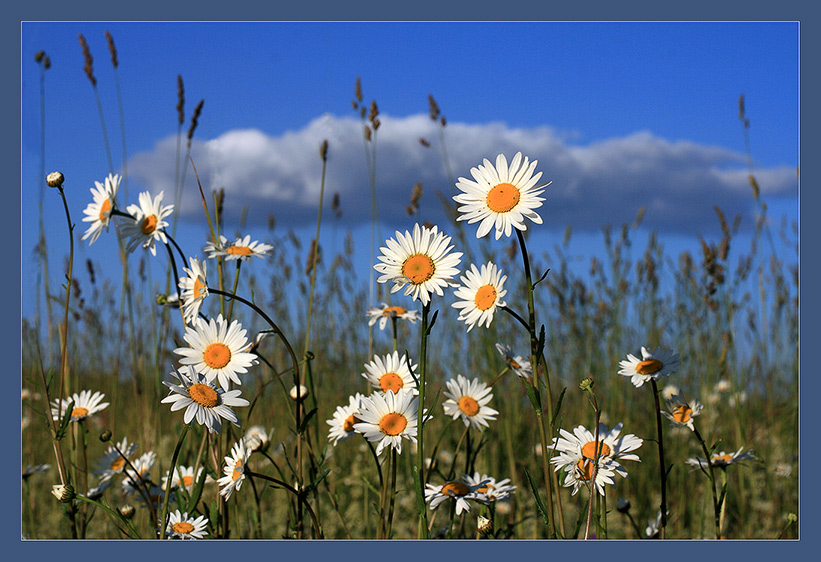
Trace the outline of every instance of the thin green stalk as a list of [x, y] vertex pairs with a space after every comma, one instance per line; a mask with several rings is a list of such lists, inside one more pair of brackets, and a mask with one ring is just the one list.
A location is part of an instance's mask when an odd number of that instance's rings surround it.
[[721, 537], [720, 517], [721, 513], [721, 509], [719, 503], [719, 499], [717, 494], [714, 467], [712, 462], [711, 455], [703, 439], [695, 426], [693, 426], [693, 430], [696, 437], [698, 439], [704, 453], [708, 466], [708, 470], [707, 474], [710, 480], [711, 493], [713, 500], [714, 516], [716, 539], [720, 539]]
[[431, 303], [423, 304], [422, 316], [419, 367], [418, 425], [417, 444], [417, 461], [414, 470], [414, 475], [417, 498], [417, 508], [419, 517], [417, 533], [417, 539], [429, 539], [429, 533], [427, 519], [427, 512], [424, 494], [425, 485], [424, 458], [424, 407], [426, 380], [426, 366], [427, 340], [429, 328], [428, 319]]
[[654, 400], [656, 416], [658, 441], [659, 459], [661, 490], [661, 503], [660, 507], [661, 513], [660, 534], [660, 538], [664, 539], [666, 534], [665, 530], [667, 522], [667, 473], [664, 458], [661, 412], [657, 384], [655, 379], [651, 379], [652, 389]]
[[173, 476], [180, 450], [186, 436], [190, 427], [187, 423], [183, 428], [174, 451], [168, 473], [167, 482], [163, 501], [162, 516], [160, 523], [160, 527], [159, 531], [160, 535], [160, 539], [165, 539], [168, 519], [168, 505], [172, 486]]

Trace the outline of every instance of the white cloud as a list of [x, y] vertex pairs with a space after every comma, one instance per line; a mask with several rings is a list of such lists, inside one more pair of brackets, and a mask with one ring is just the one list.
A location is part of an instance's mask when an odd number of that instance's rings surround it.
[[[655, 228], [684, 233], [699, 232], [717, 227], [713, 206], [719, 206], [729, 218], [741, 213], [748, 226], [755, 208], [744, 155], [721, 147], [699, 145], [688, 141], [671, 142], [644, 131], [587, 145], [572, 144], [567, 135], [547, 127], [511, 128], [502, 123], [468, 124], [450, 122], [444, 130], [447, 153], [454, 180], [461, 176], [470, 177], [470, 168], [502, 152], [510, 159], [517, 150], [538, 161], [543, 180], [554, 181], [545, 193], [547, 200], [539, 212], [547, 224], [562, 228], [569, 224], [578, 230], [597, 230], [607, 224], [631, 223], [640, 207], [647, 207], [644, 224]], [[210, 204], [211, 189], [226, 189], [226, 221], [236, 220], [246, 205], [248, 221], [263, 223], [272, 213], [279, 224], [297, 224], [314, 220], [319, 197], [322, 165], [318, 150], [324, 139], [330, 144], [325, 188], [327, 208], [335, 191], [340, 194], [344, 220], [349, 224], [370, 220], [371, 195], [361, 120], [323, 115], [301, 129], [273, 137], [254, 129], [229, 131], [212, 140], [193, 142], [192, 157]], [[422, 218], [441, 222], [443, 209], [436, 193], [452, 194], [435, 123], [425, 114], [396, 119], [381, 114], [381, 125], [375, 137], [376, 186], [380, 217], [388, 224], [408, 225], [405, 211], [414, 184], [423, 182]], [[152, 152], [137, 154], [128, 165], [132, 179], [153, 192], [165, 189], [170, 200], [174, 185], [176, 137], [159, 141]], [[797, 178], [794, 168], [781, 167], [755, 170], [764, 197], [797, 198]], [[202, 220], [202, 209], [193, 172], [189, 167], [182, 207], [183, 217]], [[418, 139], [424, 138], [432, 145], [426, 149]]]

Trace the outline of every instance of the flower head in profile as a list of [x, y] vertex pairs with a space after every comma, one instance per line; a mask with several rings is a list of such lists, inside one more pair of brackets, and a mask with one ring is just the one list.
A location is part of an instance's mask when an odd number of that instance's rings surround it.
[[418, 318], [418, 312], [414, 310], [409, 311], [400, 306], [389, 306], [385, 303], [381, 303], [381, 307], [372, 307], [367, 312], [369, 319], [369, 325], [372, 326], [378, 321], [380, 330], [384, 330], [387, 323], [388, 319], [403, 319], [415, 324], [415, 322]]
[[264, 426], [256, 425], [248, 428], [248, 429], [243, 437], [247, 449], [252, 453], [258, 451], [263, 451], [267, 450], [271, 438], [272, 432], [269, 432]]
[[332, 419], [325, 421], [330, 427], [328, 438], [336, 446], [340, 441], [344, 441], [352, 437], [356, 432], [353, 425], [361, 421], [357, 416], [361, 404], [365, 396], [357, 392], [356, 395], [349, 397], [349, 402], [347, 406], [337, 406], [336, 410], [333, 415]]
[[221, 429], [221, 418], [229, 421], [238, 427], [240, 422], [230, 406], [248, 406], [250, 402], [240, 397], [241, 390], [237, 389], [226, 392], [223, 388], [216, 387], [212, 382], [208, 382], [205, 376], [190, 367], [183, 367], [178, 371], [173, 371], [169, 374], [179, 382], [166, 380], [162, 383], [170, 389], [168, 396], [162, 399], [161, 403], [170, 403], [172, 411], [184, 409], [184, 423], [188, 424], [196, 419], [197, 423], [206, 427], [212, 433], [219, 433]]
[[93, 472], [104, 482], [119, 474], [123, 473], [129, 459], [136, 449], [138, 445], [134, 443], [129, 443], [127, 438], [123, 438], [121, 442], [115, 445], [109, 445], [106, 451], [97, 463], [99, 468]]
[[[190, 493], [203, 475], [204, 468], [201, 465], [196, 472], [192, 466], [184, 466], [180, 465], [175, 467], [174, 474], [171, 483], [172, 488], [184, 488]], [[162, 476], [162, 489], [165, 490], [168, 484], [168, 475]], [[213, 481], [210, 475], [205, 474], [205, 482]]]
[[458, 516], [464, 511], [470, 513], [470, 505], [467, 500], [473, 500], [481, 503], [480, 495], [477, 491], [481, 485], [472, 485], [461, 479], [457, 479], [441, 485], [433, 485], [427, 482], [425, 493], [425, 501], [430, 504], [430, 509], [434, 510], [442, 503], [448, 499], [453, 499], [455, 502], [455, 511]]
[[405, 355], [400, 355], [397, 350], [392, 353], [384, 356], [374, 356], [373, 360], [364, 365], [366, 372], [361, 374], [370, 384], [373, 388], [382, 392], [392, 391], [396, 394], [402, 388], [410, 390], [415, 394], [419, 393], [411, 370], [415, 371], [418, 365], [410, 365]]
[[70, 421], [75, 422], [83, 420], [105, 409], [110, 404], [107, 402], [103, 402], [105, 395], [99, 391], [95, 392], [88, 390], [83, 390], [79, 394], [75, 392], [70, 400], [60, 399], [60, 401], [54, 400], [51, 405], [52, 414], [53, 420], [60, 420], [60, 414], [64, 415], [73, 400], [74, 403], [70, 414]]
[[218, 244], [209, 241], [204, 248], [206, 255], [210, 258], [222, 257], [226, 260], [239, 260], [246, 261], [255, 256], [263, 259], [273, 247], [273, 246], [255, 241], [251, 242], [250, 234], [242, 238], [237, 238], [233, 243], [229, 243], [228, 239], [224, 236], [220, 235], [220, 240]]
[[465, 322], [468, 326], [468, 333], [477, 323], [489, 328], [497, 308], [507, 306], [502, 299], [507, 292], [504, 288], [504, 283], [507, 277], [491, 261], [477, 269], [475, 265], [471, 264], [470, 269], [460, 278], [462, 285], [455, 290], [454, 295], [458, 300], [451, 305], [459, 311], [459, 320]]
[[427, 305], [433, 292], [443, 297], [443, 288], [453, 286], [451, 279], [458, 274], [457, 267], [462, 256], [462, 252], [452, 252], [451, 237], [439, 231], [437, 226], [430, 228], [416, 224], [411, 232], [407, 231], [403, 234], [397, 231], [395, 239], [387, 239], [385, 247], [380, 248], [381, 254], [378, 258], [381, 263], [375, 264], [374, 269], [383, 275], [376, 280], [380, 283], [393, 282], [392, 293], [404, 288], [404, 294]]
[[170, 224], [164, 219], [173, 212], [173, 205], [165, 206], [161, 204], [165, 192], [161, 192], [152, 200], [149, 192], [141, 192], [138, 197], [139, 205], [131, 205], [127, 207], [127, 212], [133, 217], [133, 221], [125, 220], [122, 232], [123, 236], [129, 239], [127, 246], [127, 251], [132, 252], [139, 246], [149, 249], [153, 256], [157, 254], [155, 245], [157, 241], [167, 244], [167, 238], [163, 229]]
[[536, 185], [543, 173], [534, 173], [538, 161], [531, 162], [518, 151], [509, 166], [504, 154], [497, 155], [495, 167], [488, 159], [484, 159], [483, 164], [470, 170], [473, 180], [460, 177], [455, 186], [462, 192], [452, 198], [462, 206], [457, 207], [460, 214], [457, 220], [467, 220], [469, 224], [480, 222], [476, 236], [481, 239], [494, 228], [497, 241], [503, 234], [509, 238], [513, 228], [522, 231], [526, 230], [525, 217], [537, 224], [542, 224], [542, 219], [534, 210], [542, 205], [544, 199], [539, 196], [547, 185]]
[[475, 472], [472, 476], [464, 474], [463, 479], [466, 484], [471, 487], [475, 487], [475, 492], [478, 500], [486, 504], [492, 502], [510, 500], [513, 493], [515, 492], [516, 486], [511, 484], [509, 478], [498, 481], [494, 478], [488, 475]]
[[680, 362], [680, 357], [672, 351], [657, 347], [651, 350], [642, 346], [640, 358], [628, 353], [626, 359], [619, 362], [620, 369], [619, 374], [625, 376], [629, 376], [633, 385], [638, 388], [650, 380], [657, 380], [661, 377], [669, 375], [677, 370]]
[[196, 518], [190, 517], [187, 512], [181, 514], [178, 508], [173, 512], [169, 513], [169, 519], [166, 531], [166, 535], [170, 539], [176, 538], [181, 539], [202, 539], [207, 533], [206, 529], [208, 521], [204, 514]]
[[693, 418], [699, 415], [704, 406], [696, 400], [686, 401], [678, 395], [673, 395], [667, 402], [669, 411], [660, 411], [671, 422], [670, 426], [680, 427], [685, 426], [694, 431], [694, 425]]
[[397, 453], [401, 453], [403, 439], [407, 439], [415, 443], [417, 432], [417, 421], [418, 399], [411, 390], [402, 388], [396, 394], [390, 390], [384, 393], [374, 393], [362, 400], [356, 418], [361, 421], [354, 423], [354, 431], [363, 434], [368, 441], [377, 443], [376, 454], [378, 455], [387, 447], [393, 447]]
[[240, 439], [232, 448], [230, 456], [225, 457], [225, 464], [223, 468], [224, 474], [218, 481], [220, 488], [220, 493], [227, 501], [234, 491], [240, 489], [245, 477], [245, 471], [248, 460], [250, 456], [250, 452], [245, 445], [244, 439]]
[[201, 318], [195, 318], [190, 326], [186, 328], [184, 339], [191, 347], [174, 349], [175, 353], [182, 356], [180, 363], [184, 365], [191, 365], [197, 373], [203, 374], [210, 383], [217, 379], [224, 390], [228, 390], [231, 381], [237, 384], [242, 384], [238, 374], [247, 372], [247, 368], [258, 363], [255, 355], [246, 351], [250, 348], [245, 331], [237, 320], [228, 323], [220, 314], [216, 320], [212, 318], [208, 321]]
[[505, 359], [505, 361], [509, 368], [518, 376], [528, 381], [532, 381], [532, 367], [529, 360], [527, 360], [521, 356], [513, 353], [511, 348], [507, 345], [499, 343], [496, 343], [496, 349]]
[[110, 223], [111, 212], [114, 208], [116, 195], [119, 188], [121, 179], [119, 175], [109, 174], [102, 185], [100, 182], [95, 181], [96, 188], [90, 188], [93, 198], [93, 202], [88, 205], [84, 211], [85, 216], [82, 221], [91, 223], [88, 229], [83, 235], [82, 240], [90, 239], [89, 244], [93, 244], [104, 230], [108, 230]]
[[[736, 452], [728, 453], [722, 451], [711, 455], [711, 463], [713, 467], [721, 468], [725, 468], [730, 465], [736, 464], [755, 459], [756, 457], [752, 451], [747, 451], [742, 453], [744, 447], [740, 447]], [[701, 457], [687, 458], [686, 464], [693, 466], [695, 470], [699, 468], [704, 469], [708, 468], [707, 461]]]
[[488, 427], [488, 421], [495, 420], [498, 412], [487, 405], [492, 398], [491, 388], [477, 378], [469, 380], [459, 373], [456, 378], [446, 381], [447, 390], [443, 393], [447, 399], [443, 403], [445, 415], [450, 416], [457, 420], [461, 418], [466, 427], [470, 426], [481, 431]]
[[124, 468], [124, 478], [122, 482], [122, 490], [125, 495], [129, 495], [146, 485], [152, 487], [152, 482], [150, 472], [157, 459], [157, 455], [152, 451], [148, 451], [133, 461]]
[[191, 257], [189, 258], [190, 268], [184, 268], [184, 272], [188, 275], [179, 279], [180, 296], [182, 299], [184, 320], [188, 325], [198, 316], [202, 304], [209, 293], [206, 277], [207, 263]]

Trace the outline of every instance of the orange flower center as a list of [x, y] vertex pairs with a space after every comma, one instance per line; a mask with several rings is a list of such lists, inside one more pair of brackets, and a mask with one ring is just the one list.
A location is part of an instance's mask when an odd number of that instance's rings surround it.
[[354, 424], [358, 423], [361, 421], [352, 414], [344, 421], [343, 426], [344, 431], [349, 433], [354, 431]]
[[650, 359], [641, 362], [637, 364], [636, 368], [636, 372], [643, 375], [648, 375], [653, 374], [659, 371], [663, 368], [663, 363], [655, 359]]
[[125, 459], [121, 456], [111, 463], [110, 468], [112, 470], [118, 471], [122, 469], [124, 467], [125, 463]]
[[680, 405], [674, 409], [672, 413], [672, 416], [675, 421], [680, 423], [684, 423], [688, 422], [691, 418], [691, 413], [694, 411], [687, 405]]
[[100, 221], [104, 221], [108, 219], [112, 206], [110, 199], [107, 198], [101, 205], [100, 209], [99, 218]]
[[382, 433], [391, 436], [395, 436], [401, 434], [403, 430], [407, 427], [407, 419], [402, 414], [396, 413], [389, 413], [382, 417], [379, 423], [379, 428]]
[[403, 387], [404, 383], [402, 377], [395, 373], [389, 372], [381, 376], [379, 380], [379, 384], [382, 390], [386, 392], [390, 390], [396, 394]]
[[233, 470], [232, 475], [232, 481], [236, 481], [243, 474], [244, 470], [242, 459], [238, 459]]
[[241, 246], [233, 245], [226, 249], [226, 253], [233, 255], [251, 255], [252, 251], [250, 247], [246, 246]]
[[577, 466], [581, 473], [580, 477], [583, 480], [591, 480], [593, 476], [593, 472], [594, 464], [590, 460], [584, 459], [578, 460]]
[[492, 484], [488, 483], [476, 489], [477, 492], [486, 494], [494, 490], [494, 486]]
[[508, 212], [518, 204], [520, 199], [520, 192], [517, 187], [509, 183], [501, 183], [492, 188], [487, 195], [487, 204], [490, 210], [497, 213], [504, 213]]
[[189, 475], [187, 475], [182, 477], [182, 483], [185, 487], [189, 487], [193, 484], [194, 480], [193, 476]]
[[497, 296], [496, 288], [492, 285], [488, 284], [481, 287], [477, 290], [474, 300], [476, 306], [479, 310], [484, 311], [495, 305]]
[[512, 358], [506, 356], [506, 360], [510, 367], [514, 369], [521, 369], [521, 365], [516, 361]]
[[714, 466], [716, 465], [720, 466], [721, 465], [725, 465], [732, 461], [732, 455], [728, 454], [722, 455], [715, 455], [712, 460]]
[[191, 533], [194, 529], [194, 527], [191, 523], [184, 521], [180, 521], [171, 526], [176, 533], [185, 534]]
[[480, 407], [477, 401], [473, 398], [469, 396], [464, 396], [459, 399], [458, 404], [459, 409], [466, 415], [472, 417], [476, 415], [479, 411]]
[[156, 229], [158, 221], [157, 217], [155, 215], [151, 215], [144, 218], [141, 224], [141, 229], [144, 235], [148, 235], [152, 234]]
[[89, 414], [89, 410], [87, 408], [79, 407], [78, 408], [74, 408], [71, 413], [71, 417], [73, 417], [77, 418], [86, 416]]
[[441, 493], [445, 495], [453, 497], [457, 497], [464, 496], [469, 493], [469, 488], [465, 484], [461, 482], [456, 481], [454, 482], [449, 482], [442, 486]]
[[425, 282], [433, 276], [435, 269], [433, 261], [430, 257], [424, 254], [414, 254], [406, 259], [403, 264], [401, 270], [402, 275], [408, 278], [412, 283], [417, 285]]
[[225, 344], [218, 342], [209, 345], [205, 350], [203, 354], [203, 360], [208, 366], [214, 369], [220, 369], [226, 366], [231, 361], [231, 351]]
[[188, 388], [189, 397], [198, 404], [205, 407], [212, 408], [218, 405], [219, 401], [219, 397], [217, 392], [208, 385], [196, 383]]
[[383, 309], [382, 315], [388, 317], [395, 317], [400, 316], [406, 314], [407, 311], [403, 308], [399, 306], [390, 306]]
[[198, 278], [194, 280], [193, 290], [194, 300], [198, 299], [206, 295], [207, 285], [203, 283]]
[[[592, 441], [585, 444], [582, 448], [582, 456], [588, 459], [595, 459], [596, 456], [595, 445], [593, 441]], [[610, 455], [611, 451], [610, 447], [605, 443], [603, 441], [599, 441], [599, 449], [600, 457], [606, 457]]]

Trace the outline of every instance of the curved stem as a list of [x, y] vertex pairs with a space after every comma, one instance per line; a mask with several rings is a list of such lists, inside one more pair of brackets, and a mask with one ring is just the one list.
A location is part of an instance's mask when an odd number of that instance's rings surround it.
[[310, 505], [305, 497], [305, 494], [299, 491], [282, 481], [272, 477], [248, 470], [246, 470], [245, 474], [250, 477], [254, 477], [269, 481], [287, 490], [296, 496], [300, 504], [304, 505], [310, 516], [311, 516], [314, 528], [317, 538], [323, 538], [321, 529], [316, 516]]

